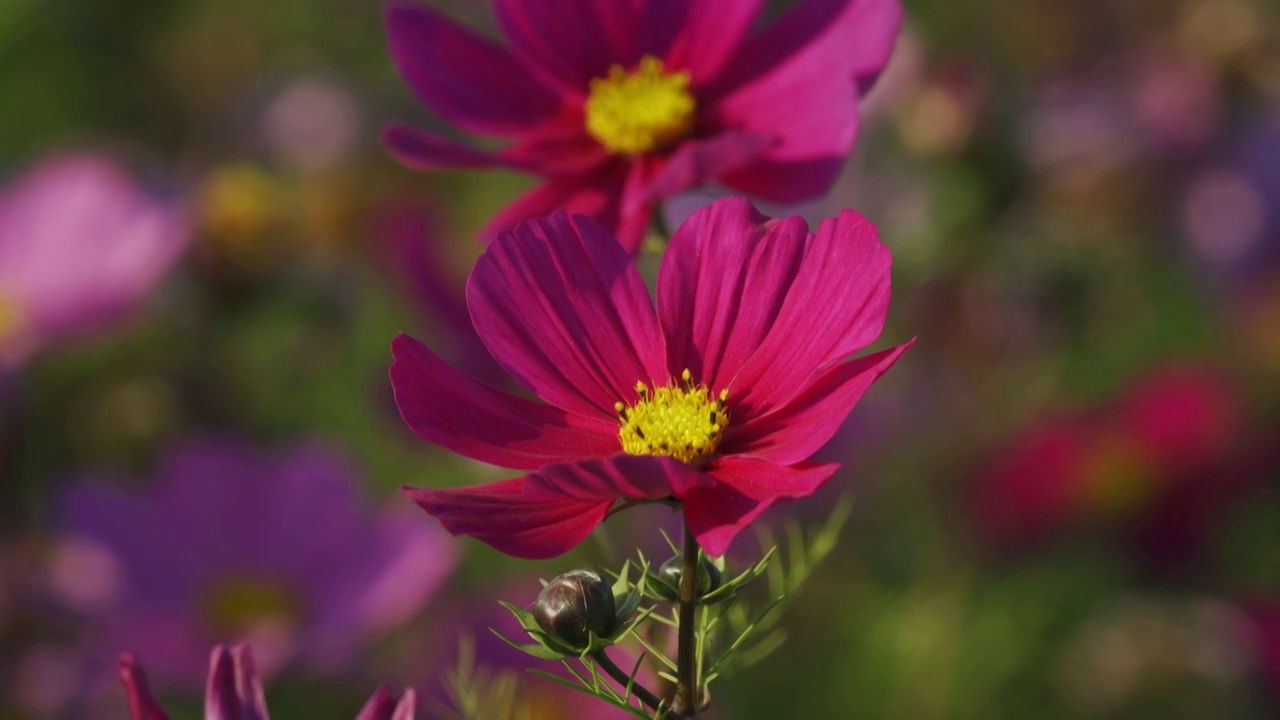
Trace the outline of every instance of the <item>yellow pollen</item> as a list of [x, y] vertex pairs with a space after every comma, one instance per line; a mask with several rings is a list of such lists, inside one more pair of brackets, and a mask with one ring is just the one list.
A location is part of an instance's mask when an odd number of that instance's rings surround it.
[[636, 70], [628, 72], [620, 65], [611, 66], [607, 77], [590, 80], [590, 91], [585, 108], [586, 130], [609, 151], [616, 154], [635, 155], [663, 149], [691, 133], [695, 117], [696, 102], [689, 90], [690, 77], [688, 72], [665, 73], [662, 61], [652, 56], [644, 56]]
[[0, 292], [0, 350], [4, 344], [6, 340], [17, 336], [23, 322], [23, 315], [16, 301], [9, 299], [4, 292]]
[[625, 452], [635, 455], [671, 456], [689, 465], [700, 465], [714, 454], [730, 420], [726, 409], [727, 389], [714, 398], [706, 386], [692, 383], [690, 371], [685, 369], [679, 381], [651, 389], [641, 381], [636, 386], [640, 399], [630, 407], [620, 402], [615, 404], [621, 425], [619, 437]]

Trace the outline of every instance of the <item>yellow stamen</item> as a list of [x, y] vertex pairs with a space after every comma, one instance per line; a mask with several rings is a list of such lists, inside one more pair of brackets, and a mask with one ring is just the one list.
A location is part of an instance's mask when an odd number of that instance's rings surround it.
[[678, 382], [674, 380], [666, 386], [650, 388], [641, 382], [635, 386], [640, 399], [630, 407], [620, 402], [615, 405], [621, 425], [619, 437], [625, 452], [635, 455], [669, 456], [691, 465], [700, 465], [714, 454], [730, 420], [726, 409], [727, 389], [714, 398], [706, 386], [692, 383], [691, 373], [686, 368]]
[[302, 609], [297, 593], [278, 580], [269, 578], [242, 576], [234, 576], [222, 579], [207, 590], [202, 599], [205, 620], [212, 629], [222, 634], [233, 634], [242, 633], [256, 623], [266, 621], [288, 621], [297, 618]]
[[696, 102], [689, 90], [690, 77], [688, 72], [665, 73], [662, 61], [652, 56], [644, 56], [636, 70], [628, 72], [620, 65], [611, 66], [607, 77], [592, 79], [585, 109], [587, 131], [613, 154], [635, 155], [662, 149], [690, 134], [694, 125]]
[[7, 339], [17, 336], [23, 322], [23, 315], [16, 301], [10, 298], [0, 289], [0, 350]]

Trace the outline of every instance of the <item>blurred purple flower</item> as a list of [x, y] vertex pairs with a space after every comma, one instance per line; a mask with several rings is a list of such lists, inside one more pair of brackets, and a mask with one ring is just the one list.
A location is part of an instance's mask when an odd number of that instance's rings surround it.
[[92, 596], [94, 603], [77, 608], [94, 617], [103, 643], [114, 650], [126, 645], [149, 658], [170, 680], [191, 682], [200, 675], [206, 648], [219, 641], [253, 641], [268, 676], [296, 656], [319, 671], [333, 671], [351, 656], [366, 637], [402, 623], [425, 603], [454, 565], [452, 541], [438, 528], [415, 521], [397, 507], [384, 516], [370, 512], [359, 492], [359, 483], [343, 458], [318, 445], [305, 445], [277, 455], [262, 455], [238, 442], [209, 438], [189, 441], [172, 451], [159, 472], [157, 487], [147, 495], [134, 495], [84, 480], [71, 485], [61, 504], [61, 523], [71, 545], [104, 548], [118, 558], [119, 576], [111, 583], [119, 590], [107, 598], [83, 588], [57, 588], [67, 603]]
[[[269, 716], [261, 683], [248, 644], [230, 647], [219, 645], [211, 652], [205, 700], [205, 720], [268, 720]], [[132, 653], [126, 653], [119, 659], [119, 674], [129, 702], [132, 720], [169, 720], [169, 716], [156, 700], [139, 660]], [[412, 689], [406, 689], [398, 701], [386, 686], [382, 686], [369, 699], [354, 720], [412, 720], [416, 713], [417, 695]]]
[[59, 155], [46, 158], [0, 192], [0, 369], [21, 363], [33, 354], [61, 341], [100, 331], [127, 318], [147, 296], [187, 248], [191, 235], [180, 208], [145, 193], [114, 160], [99, 155]]
[[760, 0], [699, 0], [695, 2], [571, 2], [495, 0], [495, 16], [510, 47], [503, 48], [454, 23], [433, 9], [409, 2], [391, 2], [386, 13], [392, 59], [414, 92], [446, 121], [468, 132], [512, 140], [512, 145], [492, 154], [407, 125], [393, 123], [383, 135], [391, 154], [415, 169], [504, 167], [542, 176], [544, 182], [508, 206], [491, 223], [485, 237], [560, 208], [590, 216], [608, 227], [631, 253], [638, 250], [654, 204], [684, 189], [713, 181], [772, 202], [793, 203], [827, 192], [852, 146], [859, 125], [858, 102], [889, 60], [903, 12], [898, 0], [808, 0], [760, 32], [752, 32], [764, 3]]

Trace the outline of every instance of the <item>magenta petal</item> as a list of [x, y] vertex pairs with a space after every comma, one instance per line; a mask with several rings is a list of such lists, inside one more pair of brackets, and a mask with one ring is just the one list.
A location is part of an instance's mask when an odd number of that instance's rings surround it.
[[[728, 386], [731, 412], [737, 407], [749, 417], [757, 417], [799, 395], [819, 375], [875, 340], [882, 330], [889, 304], [891, 253], [878, 241], [875, 226], [854, 211], [845, 210], [837, 218], [824, 220], [809, 241], [799, 267], [794, 270], [794, 280], [765, 337]], [[760, 312], [776, 312], [770, 298], [761, 298], [753, 291], [743, 296], [741, 313], [748, 316]]]
[[423, 101], [452, 124], [478, 134], [520, 135], [559, 112], [560, 101], [556, 94], [542, 84], [504, 50], [485, 39], [451, 21], [435, 10], [413, 2], [392, 2], [386, 8], [386, 22], [392, 58], [401, 75]]
[[485, 153], [444, 137], [402, 123], [392, 123], [385, 128], [382, 134], [382, 140], [388, 152], [407, 167], [422, 170], [451, 169], [477, 169], [498, 167], [522, 170], [528, 169], [525, 165], [494, 155]]
[[411, 689], [406, 689], [398, 702], [388, 687], [384, 685], [379, 687], [362, 708], [354, 720], [411, 720], [415, 717], [417, 697], [415, 691]]
[[738, 49], [764, 4], [763, 0], [698, 0], [694, 2], [645, 2], [646, 17], [644, 21], [647, 37], [646, 50], [665, 48], [665, 63], [668, 68], [687, 70], [695, 87], [717, 74]]
[[[776, 202], [793, 203], [821, 195], [829, 189], [851, 149], [858, 127], [858, 96], [873, 80], [888, 60], [901, 22], [902, 10], [897, 0], [812, 0], [800, 6], [771, 29], [744, 46], [717, 87], [707, 92], [714, 96], [725, 93], [709, 105], [706, 122], [714, 126], [775, 135], [778, 141], [761, 161], [720, 178], [728, 187]], [[816, 103], [821, 103], [822, 112], [811, 111]]]
[[545, 464], [608, 455], [619, 450], [616, 422], [574, 416], [559, 409], [513, 395], [478, 381], [453, 369], [421, 343], [402, 333], [392, 343], [393, 362], [390, 377], [395, 399], [404, 420], [420, 437], [468, 457], [504, 467], [519, 469], [535, 469]]
[[155, 699], [146, 676], [137, 658], [131, 653], [124, 653], [119, 659], [119, 674], [125, 689], [132, 720], [170, 720], [169, 716]]
[[754, 500], [770, 500], [778, 498], [802, 498], [812, 494], [839, 469], [839, 465], [805, 462], [789, 465], [783, 465], [758, 458], [744, 455], [725, 455], [714, 460], [707, 468], [707, 472], [722, 486], [727, 486]]
[[560, 498], [571, 498], [576, 500], [612, 502], [620, 498], [657, 500], [669, 497], [680, 498], [694, 488], [714, 486], [714, 481], [709, 475], [670, 457], [640, 456], [618, 454], [597, 460], [547, 466], [525, 477], [524, 493], [527, 499], [551, 501]]
[[640, 52], [637, 39], [642, 2], [635, 0], [494, 0], [494, 9], [499, 26], [511, 44], [513, 53], [524, 61], [525, 66], [544, 80], [557, 86], [567, 95], [585, 96], [590, 79], [604, 76], [613, 63], [629, 67], [639, 60]]
[[467, 286], [467, 300], [478, 333], [497, 361], [527, 388], [551, 404], [579, 414], [611, 420], [616, 417], [615, 403], [637, 400], [636, 382], [667, 383], [665, 345], [645, 283], [629, 255], [605, 229], [585, 216], [570, 216], [561, 210], [547, 219], [527, 221], [496, 238], [476, 263]]
[[775, 142], [773, 136], [727, 131], [705, 140], [693, 140], [682, 143], [666, 162], [660, 171], [646, 186], [641, 194], [629, 199], [623, 209], [635, 211], [628, 205], [642, 203], [652, 205], [688, 188], [701, 185], [730, 171], [747, 165], [759, 159]]
[[604, 518], [613, 501], [586, 501], [560, 497], [553, 500], [532, 500], [522, 493], [526, 478], [516, 478], [472, 487], [436, 490], [404, 488], [405, 493], [453, 534], [471, 536], [508, 555], [529, 559], [549, 558], [563, 554], [584, 540]]
[[913, 340], [905, 344], [847, 362], [832, 369], [813, 383], [800, 395], [782, 407], [762, 417], [753, 417], [743, 426], [731, 427], [722, 447], [723, 452], [743, 453], [781, 464], [795, 463], [807, 459], [833, 436], [866, 390], [914, 344]]
[[669, 368], [680, 370], [688, 368], [696, 378], [717, 392], [727, 387], [772, 330], [803, 262], [808, 228], [801, 218], [772, 221], [759, 214], [747, 200], [736, 198], [718, 200], [692, 214], [673, 234], [664, 256], [657, 280], [657, 307], [668, 340]]
[[838, 469], [839, 465], [806, 463], [789, 467], [740, 456], [727, 456], [717, 460], [708, 470], [719, 481], [715, 487], [690, 491], [684, 499], [684, 510], [687, 523], [699, 543], [709, 555], [718, 557], [724, 554], [737, 534], [751, 524], [766, 510], [781, 499], [809, 496]]
[[206, 689], [205, 708], [205, 720], [269, 720], [263, 690], [253, 662], [252, 653], [247, 645], [240, 645], [229, 648], [219, 645], [212, 650], [210, 661], [210, 671]]

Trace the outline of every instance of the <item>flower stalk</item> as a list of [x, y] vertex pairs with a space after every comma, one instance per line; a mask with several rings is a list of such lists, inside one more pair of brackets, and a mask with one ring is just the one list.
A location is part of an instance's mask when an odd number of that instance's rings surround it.
[[690, 528], [686, 522], [683, 546], [683, 558], [679, 605], [679, 619], [677, 657], [677, 687], [673, 707], [682, 718], [697, 717], [700, 701], [698, 655], [695, 636], [696, 626], [695, 615], [698, 597], [698, 576], [701, 569], [699, 560], [700, 548]]

